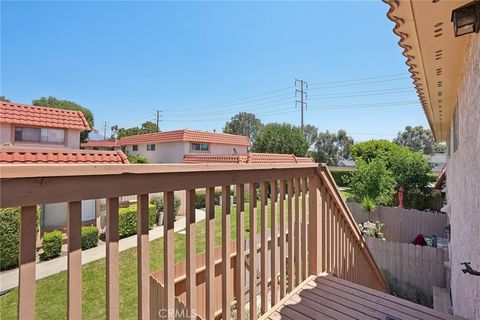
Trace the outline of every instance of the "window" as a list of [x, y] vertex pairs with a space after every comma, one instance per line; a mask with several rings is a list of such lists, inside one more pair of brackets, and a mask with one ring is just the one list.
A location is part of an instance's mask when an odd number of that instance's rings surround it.
[[192, 143], [192, 150], [197, 151], [208, 151], [209, 149], [209, 144], [205, 143]]
[[132, 148], [133, 151], [138, 151], [138, 145], [133, 145]]
[[65, 131], [62, 129], [42, 128], [20, 127], [15, 127], [15, 141], [35, 142], [54, 143], [64, 143], [64, 135]]
[[155, 144], [147, 144], [147, 151], [155, 151]]

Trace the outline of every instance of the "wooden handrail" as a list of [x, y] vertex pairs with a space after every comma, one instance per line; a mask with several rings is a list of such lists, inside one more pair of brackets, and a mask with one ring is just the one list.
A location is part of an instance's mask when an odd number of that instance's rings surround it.
[[[270, 304], [267, 297], [276, 303], [312, 273], [336, 272], [339, 277], [377, 289], [385, 291], [386, 284], [361, 234], [326, 165], [302, 163], [301, 164], [254, 164], [239, 165], [0, 165], [0, 208], [22, 207], [19, 305], [30, 306], [22, 310], [22, 314], [32, 314], [35, 282], [25, 282], [35, 276], [35, 266], [28, 262], [34, 255], [31, 219], [34, 206], [48, 203], [69, 202], [69, 228], [73, 235], [78, 235], [81, 224], [77, 222], [81, 200], [107, 198], [106, 267], [106, 315], [113, 319], [119, 317], [118, 210], [120, 196], [137, 195], [138, 251], [138, 314], [141, 319], [159, 310], [151, 308], [150, 301], [161, 301], [161, 308], [174, 309], [177, 302], [176, 280], [179, 275], [166, 277], [162, 291], [149, 287], [148, 200], [151, 193], [164, 192], [165, 226], [163, 243], [165, 250], [163, 268], [168, 275], [175, 273], [173, 216], [174, 191], [186, 191], [187, 220], [187, 268], [180, 277], [185, 277], [186, 309], [203, 308], [206, 318], [214, 318], [220, 310], [228, 318], [230, 311], [226, 309], [233, 305], [242, 310], [237, 313], [241, 315], [246, 313], [243, 308], [248, 301], [256, 300], [258, 294], [261, 295], [259, 312], [267, 312]], [[230, 230], [230, 186], [236, 185], [237, 207], [236, 246], [222, 247], [220, 263], [223, 264], [219, 282], [215, 269], [219, 262], [214, 256], [215, 247], [215, 187], [222, 187], [222, 230]], [[198, 281], [195, 280], [199, 262], [195, 253], [195, 224], [205, 223], [206, 236], [204, 285], [208, 286], [205, 294], [197, 291]], [[78, 239], [76, 237], [69, 248], [69, 286], [81, 286], [81, 266], [78, 258]], [[203, 223], [195, 220], [195, 189], [206, 189], [207, 219]], [[69, 318], [75, 319], [82, 315], [77, 303], [82, 299], [69, 289]], [[250, 222], [249, 239], [256, 238], [257, 230], [261, 232], [258, 241], [251, 241], [248, 249], [244, 246], [245, 218], [248, 213]], [[248, 191], [250, 202], [259, 189], [261, 196], [258, 208], [255, 199], [246, 213], [243, 193]], [[213, 288], [218, 284], [228, 293], [220, 297], [220, 304]], [[247, 261], [254, 266], [251, 273], [244, 273], [244, 263]], [[257, 317], [256, 303], [250, 306], [250, 317]], [[222, 232], [222, 244], [230, 240], [229, 232]], [[237, 257], [233, 264], [221, 262], [229, 257]], [[243, 295], [246, 283], [249, 283], [249, 296]], [[279, 263], [278, 268], [268, 268], [267, 265]], [[268, 220], [274, 226], [268, 231]], [[257, 215], [260, 216], [260, 224], [257, 226]], [[231, 275], [227, 270], [236, 269]]]

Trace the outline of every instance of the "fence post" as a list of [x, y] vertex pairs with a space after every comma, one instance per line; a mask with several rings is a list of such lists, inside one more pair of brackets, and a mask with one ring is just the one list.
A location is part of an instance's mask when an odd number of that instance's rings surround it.
[[322, 244], [321, 240], [322, 224], [322, 213], [323, 207], [321, 206], [322, 202], [322, 194], [320, 191], [320, 184], [321, 186], [320, 177], [316, 174], [310, 178], [309, 195], [309, 231], [308, 229], [309, 237], [309, 273], [312, 275], [319, 275], [322, 271]]

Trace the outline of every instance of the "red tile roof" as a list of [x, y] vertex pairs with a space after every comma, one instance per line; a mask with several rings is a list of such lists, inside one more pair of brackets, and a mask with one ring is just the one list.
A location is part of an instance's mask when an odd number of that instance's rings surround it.
[[87, 147], [100, 147], [113, 148], [117, 146], [119, 141], [117, 140], [88, 140], [88, 141], [84, 143], [80, 143], [82, 148]]
[[211, 155], [185, 155], [182, 163], [189, 164], [208, 163], [231, 164], [248, 164], [261, 163], [265, 164], [274, 163], [314, 163], [314, 160], [312, 158], [304, 157], [297, 157], [293, 155], [289, 154], [282, 154], [260, 153], [244, 153], [240, 154]]
[[82, 112], [78, 111], [60, 109], [43, 107], [21, 104], [1, 101], [0, 116], [0, 122], [5, 123], [30, 126], [56, 128], [75, 129], [83, 131], [91, 129]]
[[220, 133], [185, 129], [181, 130], [169, 131], [155, 133], [138, 135], [121, 138], [119, 144], [124, 145], [142, 144], [151, 143], [176, 142], [188, 142], [211, 143], [224, 144], [242, 146], [250, 146], [251, 144], [248, 137], [244, 136]]
[[72, 149], [53, 149], [41, 148], [7, 147], [0, 147], [0, 164], [128, 164], [129, 162], [125, 154], [121, 151], [104, 151]]

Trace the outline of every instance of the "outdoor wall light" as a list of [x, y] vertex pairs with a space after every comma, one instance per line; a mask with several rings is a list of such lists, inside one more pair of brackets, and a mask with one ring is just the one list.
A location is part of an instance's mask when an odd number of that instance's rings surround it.
[[453, 22], [454, 28], [455, 37], [457, 37], [472, 33], [478, 33], [480, 29], [480, 0], [476, 0], [465, 5], [455, 9], [452, 12], [452, 16], [451, 21]]

